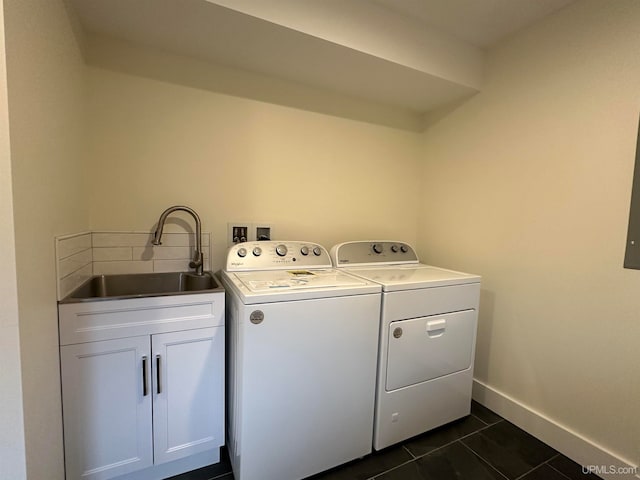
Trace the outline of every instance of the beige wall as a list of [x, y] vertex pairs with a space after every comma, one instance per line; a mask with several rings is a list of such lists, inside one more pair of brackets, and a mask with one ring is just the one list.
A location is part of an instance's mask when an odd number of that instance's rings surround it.
[[[640, 463], [640, 426], [637, 413], [640, 384], [637, 380], [640, 272], [624, 270], [622, 265], [640, 99], [639, 88], [640, 6], [635, 0], [581, 1], [491, 50], [484, 91], [431, 126], [425, 135], [214, 92], [184, 85], [184, 67], [207, 78], [206, 67], [162, 56], [162, 74], [144, 72], [144, 63], [136, 62], [133, 76], [125, 64], [110, 63], [125, 72], [84, 66], [62, 3], [45, 0], [5, 0], [12, 183], [7, 162], [0, 160], [0, 183], [13, 188], [18, 299], [18, 314], [9, 295], [5, 300], [9, 329], [0, 353], [1, 364], [18, 356], [17, 318], [20, 331], [28, 478], [62, 479], [62, 458], [53, 236], [87, 230], [151, 230], [164, 207], [183, 202], [201, 213], [204, 230], [212, 232], [213, 269], [223, 266], [228, 220], [272, 222], [277, 237], [316, 240], [328, 247], [340, 241], [370, 237], [416, 240], [425, 261], [484, 275], [475, 377], [632, 463]], [[20, 474], [21, 439], [5, 437], [6, 426], [19, 430], [20, 417], [1, 417], [0, 449], [15, 448], [18, 455], [9, 467]], [[0, 240], [6, 253], [11, 251], [11, 205], [2, 201]], [[5, 256], [1, 281], [12, 287], [12, 255]], [[1, 385], [19, 386], [16, 369], [2, 371]], [[249, 82], [255, 98], [268, 98], [272, 91], [260, 92], [261, 79]], [[17, 413], [20, 399], [18, 392], [8, 398]], [[360, 104], [351, 118], [365, 118]], [[180, 79], [173, 84], [149, 77]], [[180, 225], [170, 224], [166, 230], [180, 231]]]
[[365, 237], [403, 238], [411, 242], [416, 240], [415, 206], [417, 198], [420, 137], [414, 133], [211, 92], [96, 68], [89, 68], [89, 136], [91, 228], [95, 230], [151, 230], [163, 210], [173, 204], [188, 204], [201, 215], [204, 230], [212, 233], [212, 269], [220, 269], [225, 261], [227, 221], [242, 220], [272, 223], [277, 238], [317, 241], [328, 248], [336, 242]]
[[639, 367], [640, 309], [640, 272], [622, 269], [640, 101], [640, 2], [630, 0], [578, 2], [491, 50], [484, 91], [432, 126], [425, 135], [420, 226], [420, 249], [426, 261], [483, 274], [483, 282], [475, 376], [480, 380], [633, 464], [640, 463]]
[[28, 477], [34, 479], [63, 479], [63, 467], [54, 251], [53, 235], [84, 230], [89, 226], [83, 160], [81, 155], [84, 96], [84, 66], [62, 1], [40, 0], [5, 0], [6, 40], [9, 112], [12, 168], [19, 320], [27, 464]]
[[25, 449], [24, 442], [22, 394], [20, 359], [20, 346], [18, 322], [18, 313], [14, 224], [8, 115], [3, 1], [0, 0], [0, 248], [3, 252], [0, 256], [0, 337], [0, 411], [0, 478], [19, 480], [26, 478]]

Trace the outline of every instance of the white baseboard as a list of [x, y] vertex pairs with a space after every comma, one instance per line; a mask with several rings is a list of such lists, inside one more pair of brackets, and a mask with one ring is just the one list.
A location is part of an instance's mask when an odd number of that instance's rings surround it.
[[[617, 455], [603, 447], [523, 404], [511, 397], [474, 378], [473, 391], [473, 399], [552, 447], [581, 465], [600, 466], [602, 470], [593, 472], [607, 480], [635, 480], [640, 479], [640, 468], [632, 462]], [[631, 473], [612, 473], [614, 466], [622, 471]]]

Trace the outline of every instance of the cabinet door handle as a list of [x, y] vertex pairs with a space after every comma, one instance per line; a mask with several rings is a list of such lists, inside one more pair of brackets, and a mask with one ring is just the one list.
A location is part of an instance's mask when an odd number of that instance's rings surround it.
[[148, 394], [148, 377], [147, 370], [148, 372], [147, 361], [147, 357], [146, 355], [142, 357], [142, 370], [143, 396], [147, 396]]
[[160, 372], [161, 364], [160, 356], [158, 353], [156, 356], [156, 376], [157, 394], [161, 394], [161, 370]]

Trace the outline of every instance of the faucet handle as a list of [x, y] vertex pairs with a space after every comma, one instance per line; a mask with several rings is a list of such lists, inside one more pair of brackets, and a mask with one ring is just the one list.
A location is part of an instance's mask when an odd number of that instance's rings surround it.
[[195, 269], [197, 275], [202, 275], [203, 273], [203, 253], [201, 252], [196, 251], [193, 258], [189, 264], [189, 267]]

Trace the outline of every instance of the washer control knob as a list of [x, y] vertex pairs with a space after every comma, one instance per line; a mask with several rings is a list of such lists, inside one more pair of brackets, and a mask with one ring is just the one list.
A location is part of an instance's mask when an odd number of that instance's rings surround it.
[[392, 252], [395, 253], [397, 253], [399, 249], [397, 245], [396, 246], [395, 244], [390, 247]]
[[379, 254], [380, 254], [383, 252], [383, 248], [382, 244], [375, 243], [372, 247], [374, 253]]
[[302, 246], [300, 250], [300, 252], [303, 256], [307, 256], [309, 253], [309, 248], [306, 246]]
[[237, 255], [242, 258], [246, 256], [247, 252], [246, 248], [243, 247], [239, 249], [238, 248]]
[[313, 252], [315, 256], [320, 256], [322, 252], [320, 248], [316, 246], [316, 247], [313, 248]]
[[402, 253], [407, 253], [408, 251], [408, 247], [405, 245], [401, 245], [400, 250], [401, 248]]
[[256, 257], [261, 255], [262, 253], [262, 249], [259, 247], [255, 247], [253, 250], [253, 255], [256, 256]]
[[281, 245], [276, 246], [276, 252], [278, 256], [282, 257], [286, 255], [287, 253], [287, 247], [283, 244], [279, 244]]

